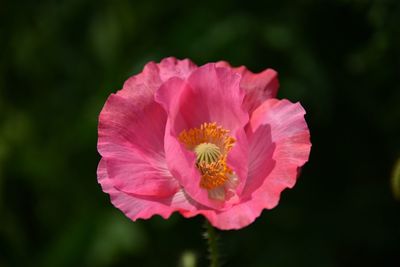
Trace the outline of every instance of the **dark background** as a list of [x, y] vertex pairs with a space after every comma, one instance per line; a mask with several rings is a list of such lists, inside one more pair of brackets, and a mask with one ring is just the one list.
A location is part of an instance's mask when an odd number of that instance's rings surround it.
[[263, 213], [252, 225], [239, 231], [221, 232], [225, 266], [324, 267], [349, 266], [400, 266], [400, 204], [391, 194], [390, 175], [400, 149], [400, 1], [343, 0], [339, 1], [239, 1], [217, 0], [173, 2], [169, 1], [117, 1], [72, 0], [68, 1], [0, 1], [0, 266], [177, 266], [184, 251], [197, 257], [199, 266], [207, 266], [205, 242], [202, 237], [202, 218], [184, 219], [175, 213], [169, 221], [158, 217], [133, 223], [111, 205], [108, 196], [101, 191], [96, 179], [96, 169], [99, 158], [96, 148], [97, 136], [97, 117], [108, 95], [118, 90], [129, 76], [140, 71], [146, 62], [169, 56], [191, 59], [198, 64], [224, 59], [235, 65], [245, 65], [255, 72], [271, 66], [279, 72], [281, 85], [279, 97], [301, 102], [306, 109], [313, 145], [310, 159], [294, 189], [285, 191], [277, 208]]

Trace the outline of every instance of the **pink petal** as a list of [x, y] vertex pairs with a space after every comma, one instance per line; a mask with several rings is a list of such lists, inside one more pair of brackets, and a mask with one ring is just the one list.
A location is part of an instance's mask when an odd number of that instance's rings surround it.
[[[298, 174], [298, 170], [308, 159], [311, 147], [309, 131], [304, 117], [305, 111], [299, 103], [294, 104], [286, 100], [271, 99], [266, 101], [258, 108], [253, 112], [248, 130], [248, 136], [250, 136], [249, 174], [246, 186], [243, 192], [243, 197], [252, 197], [253, 201], [260, 201], [260, 207], [268, 208], [272, 208], [278, 204], [280, 194], [284, 189], [293, 187], [296, 181]], [[271, 133], [263, 138], [256, 133], [261, 131]], [[261, 149], [257, 147], [265, 147]]]
[[142, 72], [136, 75], [132, 76], [127, 80], [126, 80], [122, 89], [116, 93], [122, 97], [134, 100], [140, 98], [142, 102], [138, 102], [135, 104], [144, 106], [149, 103], [154, 102], [154, 92], [158, 89], [162, 82], [161, 78], [159, 74], [159, 68], [157, 64], [153, 62], [148, 62], [145, 66]]
[[189, 76], [191, 72], [198, 67], [192, 62], [189, 59], [179, 60], [173, 57], [169, 57], [164, 59], [159, 63], [150, 62], [146, 64], [142, 72], [129, 78], [125, 83], [122, 90], [118, 91], [117, 94], [126, 97], [131, 98], [135, 98], [139, 95], [140, 96], [147, 96], [148, 101], [154, 101], [154, 94], [156, 90], [160, 87], [162, 83], [173, 77], [178, 77], [184, 79]]
[[184, 129], [198, 127], [205, 122], [215, 122], [219, 125], [232, 132], [239, 128], [243, 128], [248, 121], [248, 114], [241, 107], [244, 95], [243, 91], [239, 88], [240, 76], [225, 68], [216, 68], [214, 64], [206, 64], [192, 72], [186, 81], [177, 78], [173, 78], [164, 84], [156, 93], [156, 101], [161, 104], [173, 120], [173, 130], [178, 134]]
[[228, 154], [227, 160], [227, 164], [234, 172], [238, 178], [238, 185], [235, 190], [237, 195], [241, 194], [246, 182], [248, 175], [248, 159], [249, 161], [248, 154], [248, 141], [245, 133], [242, 129], [238, 129], [235, 136], [236, 142], [234, 146]]
[[[215, 122], [227, 129], [231, 130], [231, 135], [236, 138], [237, 142], [228, 156], [228, 163], [238, 175], [240, 181], [244, 183], [247, 172], [247, 142], [243, 130], [248, 121], [248, 114], [240, 108], [244, 96], [239, 87], [240, 76], [225, 68], [215, 68], [214, 64], [207, 64], [194, 71], [186, 81], [179, 79], [170, 79], [156, 92], [156, 99], [168, 113], [168, 122], [165, 139], [165, 147], [167, 162], [170, 170], [184, 188], [191, 198], [206, 206], [218, 209], [226, 208], [233, 204], [228, 201], [224, 203], [209, 199], [207, 190], [200, 188], [199, 184], [200, 178], [199, 173], [195, 166], [195, 160], [194, 153], [186, 150], [184, 146], [177, 141], [177, 137], [182, 130], [198, 127], [205, 122]], [[239, 192], [243, 185], [238, 187]]]
[[132, 220], [143, 219], [147, 219], [155, 215], [159, 215], [166, 219], [175, 211], [187, 211], [194, 210], [202, 207], [197, 207], [190, 203], [193, 203], [182, 190], [177, 191], [176, 193], [168, 197], [148, 197], [131, 194], [116, 189], [113, 185], [113, 180], [109, 178], [107, 170], [107, 161], [103, 158], [100, 162], [97, 170], [98, 180], [101, 185], [104, 192], [110, 194], [111, 200], [114, 206], [121, 210], [126, 216]]
[[159, 73], [161, 80], [164, 82], [173, 77], [177, 77], [183, 79], [187, 78], [197, 67], [193, 62], [188, 59], [180, 60], [177, 59], [173, 57], [169, 57], [164, 59], [158, 64], [160, 70]]
[[212, 225], [217, 228], [221, 230], [235, 230], [240, 229], [247, 226], [253, 222], [260, 215], [262, 210], [257, 207], [253, 207], [251, 201], [246, 203], [242, 203], [235, 205], [228, 209], [221, 211], [207, 209], [202, 209], [191, 211], [182, 211], [181, 213], [184, 217], [188, 218], [193, 217], [197, 215], [202, 215], [207, 218]]
[[213, 64], [207, 64], [194, 71], [188, 78], [188, 83], [192, 90], [187, 90], [183, 96], [183, 101], [180, 112], [189, 117], [193, 113], [198, 113], [197, 118], [202, 119], [199, 121], [194, 121], [190, 120], [191, 124], [190, 127], [198, 127], [203, 122], [215, 122], [223, 127], [232, 131], [243, 127], [248, 121], [248, 113], [241, 108], [241, 103], [243, 102], [244, 94], [239, 85], [240, 81], [240, 76], [236, 74], [232, 71], [226, 68], [218, 68]]
[[[174, 193], [178, 190], [178, 183], [169, 172], [166, 163], [164, 153], [164, 144], [163, 140], [164, 136], [166, 119], [166, 114], [162, 108], [158, 104], [154, 102], [142, 108], [132, 100], [128, 100], [118, 95], [111, 95], [108, 99], [100, 115], [99, 124], [99, 130], [98, 149], [100, 153], [107, 161], [107, 167], [109, 176], [114, 182], [114, 186], [127, 193], [131, 193], [143, 195], [170, 195]], [[137, 98], [136, 101], [140, 101], [143, 98]]]
[[216, 62], [216, 66], [230, 68], [241, 75], [242, 79], [239, 85], [245, 90], [246, 94], [243, 104], [244, 108], [251, 113], [261, 104], [267, 99], [275, 98], [279, 87], [279, 82], [277, 76], [277, 72], [272, 69], [267, 69], [259, 73], [254, 73], [248, 70], [246, 67], [242, 66], [234, 68], [229, 63], [224, 61]]

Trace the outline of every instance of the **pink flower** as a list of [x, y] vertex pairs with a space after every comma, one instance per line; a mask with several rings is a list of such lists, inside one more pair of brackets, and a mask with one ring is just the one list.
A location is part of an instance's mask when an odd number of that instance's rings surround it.
[[187, 218], [202, 214], [218, 229], [239, 229], [252, 223], [261, 213], [263, 209], [273, 209], [278, 203], [280, 194], [284, 189], [294, 187], [299, 169], [308, 159], [310, 150], [309, 131], [304, 118], [305, 111], [300, 104], [274, 98], [278, 88], [277, 73], [271, 68], [255, 75], [244, 67], [233, 68], [226, 62], [209, 63], [199, 67], [187, 59], [166, 58], [158, 64], [151, 62], [146, 65], [141, 73], [128, 79], [121, 90], [109, 96], [100, 114], [98, 133], [98, 150], [102, 157], [98, 167], [98, 180], [104, 191], [111, 195], [111, 202], [132, 220], [149, 218], [157, 214], [167, 219], [175, 210]]

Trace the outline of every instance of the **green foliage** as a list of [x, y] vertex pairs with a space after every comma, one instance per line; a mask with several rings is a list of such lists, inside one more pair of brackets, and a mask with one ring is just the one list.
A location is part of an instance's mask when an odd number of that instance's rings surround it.
[[394, 167], [392, 177], [392, 188], [394, 196], [397, 200], [400, 200], [400, 159], [398, 159]]

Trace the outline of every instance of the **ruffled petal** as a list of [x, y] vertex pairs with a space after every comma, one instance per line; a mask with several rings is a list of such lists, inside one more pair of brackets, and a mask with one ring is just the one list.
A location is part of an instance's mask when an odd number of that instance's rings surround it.
[[188, 59], [180, 60], [177, 59], [173, 57], [169, 57], [164, 59], [158, 64], [159, 70], [160, 68], [159, 74], [162, 81], [164, 82], [173, 77], [177, 77], [182, 79], [186, 79], [197, 67], [193, 62]]
[[176, 77], [184, 79], [188, 77], [197, 67], [190, 59], [179, 60], [173, 57], [163, 59], [160, 63], [150, 62], [146, 64], [142, 72], [129, 78], [124, 84], [123, 89], [117, 92], [118, 95], [128, 98], [136, 99], [138, 96], [141, 97], [146, 96], [146, 102], [142, 104], [144, 105], [148, 103], [154, 101], [154, 92], [160, 87], [162, 83], [173, 77]]
[[[310, 136], [308, 128], [304, 117], [305, 111], [299, 103], [294, 104], [286, 100], [271, 99], [264, 102], [260, 107], [256, 109], [252, 115], [248, 129], [248, 133], [250, 145], [249, 176], [242, 194], [243, 199], [252, 197], [252, 201], [260, 202], [260, 208], [272, 208], [276, 206], [279, 200], [280, 194], [284, 189], [293, 187], [296, 181], [299, 169], [308, 159], [311, 147]], [[262, 132], [267, 133], [264, 138], [258, 133]]]
[[250, 71], [244, 66], [236, 67], [232, 67], [227, 61], [221, 61], [216, 63], [217, 66], [223, 67], [230, 68], [241, 75], [242, 77], [240, 84], [240, 86], [244, 89], [246, 94], [243, 103], [243, 107], [251, 114], [257, 107], [263, 103], [266, 99], [275, 98], [279, 87], [279, 83], [276, 70], [271, 69], [267, 69], [259, 73], [254, 73]]
[[[114, 185], [124, 192], [142, 195], [170, 195], [174, 193], [178, 190], [178, 183], [172, 176], [168, 170], [165, 159], [164, 152], [164, 144], [163, 140], [164, 136], [166, 120], [166, 114], [159, 104], [154, 102], [142, 107], [136, 104], [132, 99], [128, 100], [118, 95], [111, 95], [108, 99], [100, 115], [99, 124], [99, 130], [98, 149], [101, 155], [107, 159], [107, 167], [110, 178], [114, 180]], [[136, 101], [139, 101], [143, 98], [137, 98]]]
[[[154, 95], [155, 91], [159, 88], [162, 82], [159, 73], [159, 68], [157, 64], [153, 62], [148, 62], [145, 66], [141, 73], [130, 77], [124, 84], [122, 90], [117, 91], [117, 95], [127, 99], [130, 99], [136, 102], [136, 105], [145, 106], [150, 103], [154, 102]], [[139, 99], [142, 101], [135, 101]]]
[[97, 173], [99, 182], [102, 187], [103, 191], [109, 194], [113, 205], [119, 209], [129, 218], [134, 221], [138, 219], [147, 219], [155, 215], [159, 215], [166, 219], [175, 211], [188, 211], [202, 208], [193, 204], [194, 202], [181, 190], [168, 197], [148, 197], [131, 194], [121, 191], [114, 187], [113, 180], [109, 178], [107, 164], [106, 160], [104, 158], [99, 162]]
[[231, 131], [230, 133], [236, 140], [235, 146], [228, 156], [228, 164], [232, 163], [232, 167], [239, 177], [241, 182], [245, 182], [247, 170], [247, 141], [244, 135], [243, 128], [248, 122], [248, 114], [241, 107], [244, 95], [239, 86], [240, 76], [225, 68], [216, 68], [214, 64], [207, 64], [194, 71], [186, 81], [174, 78], [163, 84], [156, 94], [156, 99], [168, 113], [168, 123], [165, 142], [167, 162], [170, 170], [193, 199], [207, 206], [219, 209], [232, 205], [229, 201], [224, 203], [209, 199], [207, 190], [199, 187], [200, 176], [195, 166], [195, 160], [194, 153], [186, 150], [184, 146], [177, 141], [177, 137], [182, 130], [198, 127], [204, 122], [215, 122], [219, 125]]
[[202, 215], [207, 218], [210, 223], [215, 227], [221, 230], [235, 230], [240, 229], [247, 226], [253, 222], [261, 213], [262, 209], [253, 206], [251, 202], [246, 202], [235, 205], [230, 208], [222, 211], [213, 210], [209, 209], [202, 209], [191, 211], [182, 211], [181, 213], [184, 217], [188, 218], [193, 217], [198, 215]]

